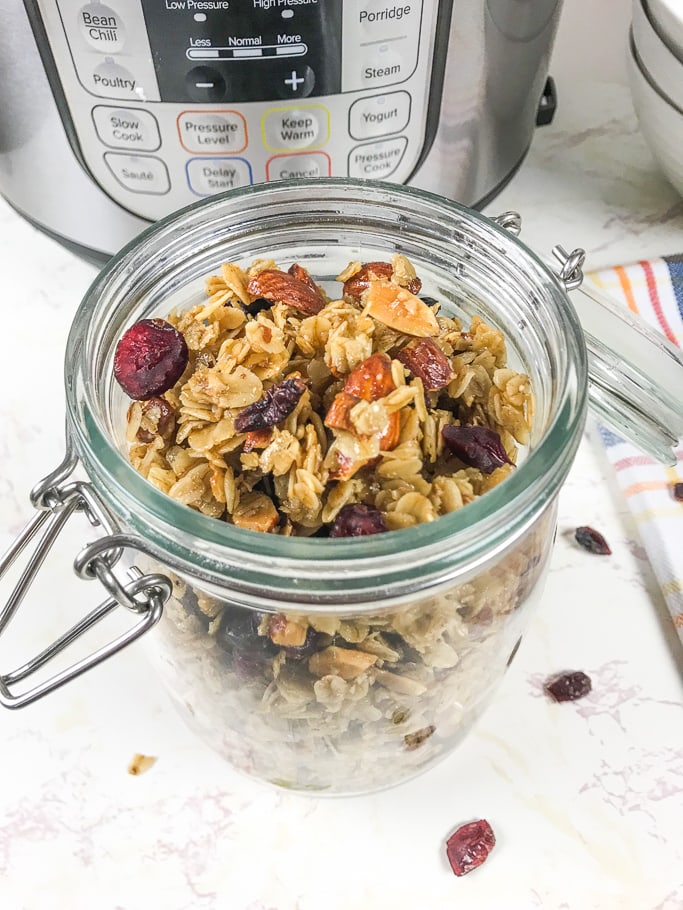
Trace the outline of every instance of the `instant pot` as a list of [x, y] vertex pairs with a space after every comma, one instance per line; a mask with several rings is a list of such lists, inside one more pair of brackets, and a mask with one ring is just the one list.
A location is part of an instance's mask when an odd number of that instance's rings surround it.
[[251, 184], [294, 178], [342, 176], [408, 183], [478, 208], [494, 196], [520, 165], [537, 123], [550, 118], [555, 103], [547, 71], [562, 0], [104, 0], [0, 0], [0, 192], [20, 213], [67, 245], [96, 260], [106, 258], [150, 223], [202, 197]]

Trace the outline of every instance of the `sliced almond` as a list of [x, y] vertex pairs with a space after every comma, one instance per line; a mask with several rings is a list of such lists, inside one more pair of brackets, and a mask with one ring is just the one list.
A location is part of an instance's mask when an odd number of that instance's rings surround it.
[[384, 280], [378, 280], [370, 283], [361, 300], [365, 307], [364, 312], [380, 322], [402, 333], [419, 337], [433, 336], [439, 334], [439, 324], [432, 310], [416, 295], [392, 282]]
[[338, 676], [346, 680], [350, 680], [359, 676], [376, 663], [377, 657], [366, 652], [338, 647], [333, 645], [323, 650], [315, 653], [309, 658], [308, 667], [311, 673], [320, 678], [331, 675]]
[[401, 420], [399, 411], [389, 414], [389, 419], [385, 429], [379, 434], [380, 451], [388, 451], [396, 447], [399, 441], [401, 429]]
[[251, 295], [287, 305], [311, 315], [317, 314], [326, 305], [326, 301], [318, 289], [310, 286], [304, 281], [287, 273], [274, 269], [265, 269], [250, 279], [248, 286], [248, 290]]

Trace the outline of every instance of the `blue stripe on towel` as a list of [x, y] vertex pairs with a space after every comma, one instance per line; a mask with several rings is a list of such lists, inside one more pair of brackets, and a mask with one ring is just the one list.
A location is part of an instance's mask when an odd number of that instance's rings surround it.
[[673, 290], [681, 319], [683, 320], [683, 255], [679, 255], [664, 257], [669, 271]]

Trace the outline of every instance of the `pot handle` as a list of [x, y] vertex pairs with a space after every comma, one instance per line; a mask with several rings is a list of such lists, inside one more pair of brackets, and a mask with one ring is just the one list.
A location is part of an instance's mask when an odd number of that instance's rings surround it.
[[[165, 603], [172, 593], [172, 582], [163, 574], [144, 574], [134, 565], [123, 581], [113, 571], [125, 548], [148, 553], [144, 540], [120, 533], [92, 487], [82, 482], [63, 483], [77, 464], [69, 445], [67, 455], [60, 467], [34, 488], [31, 499], [38, 510], [0, 561], [0, 580], [26, 549], [29, 555], [19, 579], [4, 606], [0, 607], [0, 636], [16, 613], [42, 564], [68, 519], [77, 512], [84, 512], [92, 525], [102, 527], [109, 533], [82, 548], [74, 562], [74, 569], [81, 579], [99, 579], [109, 594], [107, 598], [35, 657], [8, 673], [0, 674], [0, 704], [9, 709], [21, 708], [50, 693], [113, 655], [137, 639], [160, 620]], [[139, 621], [106, 645], [27, 690], [16, 694], [12, 688], [27, 679], [89, 630], [120, 605], [139, 615]], [[33, 551], [27, 550], [33, 541]]]

